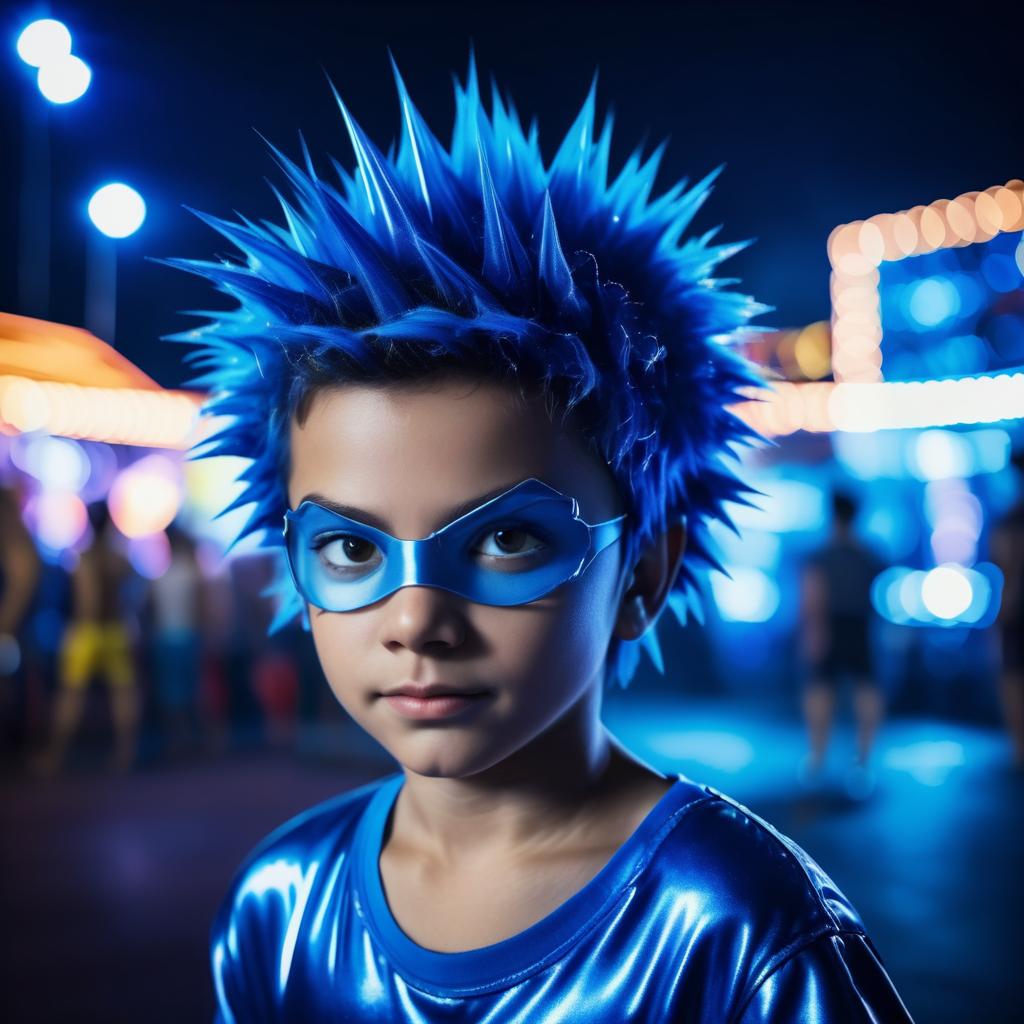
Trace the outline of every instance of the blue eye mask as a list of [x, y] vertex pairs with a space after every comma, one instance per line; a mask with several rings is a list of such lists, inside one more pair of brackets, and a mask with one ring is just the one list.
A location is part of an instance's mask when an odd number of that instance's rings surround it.
[[582, 574], [598, 554], [621, 537], [625, 515], [594, 525], [580, 519], [578, 501], [531, 477], [419, 540], [403, 540], [308, 500], [285, 514], [284, 533], [291, 574], [301, 597], [313, 606], [332, 612], [350, 611], [375, 603], [402, 587], [413, 585], [437, 587], [484, 605], [511, 606], [532, 602]]

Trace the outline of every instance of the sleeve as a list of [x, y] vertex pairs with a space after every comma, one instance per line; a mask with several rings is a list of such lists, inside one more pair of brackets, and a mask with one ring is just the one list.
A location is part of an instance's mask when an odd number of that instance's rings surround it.
[[826, 934], [782, 959], [760, 982], [734, 1018], [735, 1024], [796, 1024], [800, 1022], [821, 1022], [825, 1024], [914, 1024], [867, 937], [859, 933]]
[[276, 944], [273, 937], [276, 931], [272, 922], [265, 919], [266, 904], [256, 899], [241, 897], [237, 886], [233, 886], [221, 905], [211, 930], [210, 961], [217, 1009], [214, 1024], [266, 1024], [277, 1019], [272, 980], [275, 976]]

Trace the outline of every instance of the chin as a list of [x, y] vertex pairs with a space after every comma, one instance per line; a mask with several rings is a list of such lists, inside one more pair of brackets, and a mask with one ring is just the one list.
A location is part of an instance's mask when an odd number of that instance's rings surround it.
[[452, 736], [439, 732], [420, 745], [420, 750], [411, 749], [415, 744], [398, 744], [387, 749], [404, 769], [422, 777], [456, 779], [467, 778], [487, 769], [495, 762], [495, 758], [483, 752], [469, 749], [459, 749], [459, 745], [452, 742]]

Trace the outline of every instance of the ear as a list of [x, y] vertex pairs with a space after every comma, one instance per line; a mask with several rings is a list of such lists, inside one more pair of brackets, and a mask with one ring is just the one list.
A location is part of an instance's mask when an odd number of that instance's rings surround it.
[[632, 575], [621, 597], [613, 635], [625, 640], [637, 640], [657, 618], [678, 575], [686, 545], [686, 527], [681, 521], [670, 526], [645, 548], [633, 568]]

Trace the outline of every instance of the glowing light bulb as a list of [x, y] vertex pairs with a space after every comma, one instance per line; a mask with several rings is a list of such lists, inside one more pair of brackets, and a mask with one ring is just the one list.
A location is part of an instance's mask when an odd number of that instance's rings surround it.
[[39, 19], [29, 24], [20, 34], [17, 40], [16, 47], [19, 57], [27, 64], [37, 68], [71, 54], [72, 42], [70, 32], [63, 23], [54, 19]]
[[110, 183], [98, 189], [88, 201], [88, 214], [93, 223], [103, 234], [113, 238], [122, 238], [130, 236], [142, 225], [146, 215], [146, 206], [140, 194], [134, 189], [124, 183]]
[[92, 75], [89, 66], [78, 57], [71, 53], [63, 57], [43, 64], [39, 69], [37, 77], [38, 87], [47, 100], [53, 103], [62, 105], [77, 100], [88, 90]]

